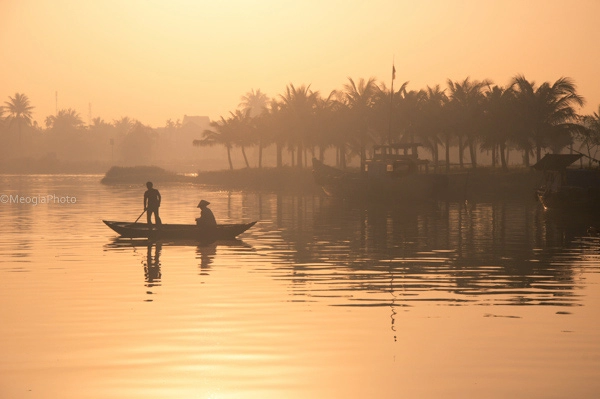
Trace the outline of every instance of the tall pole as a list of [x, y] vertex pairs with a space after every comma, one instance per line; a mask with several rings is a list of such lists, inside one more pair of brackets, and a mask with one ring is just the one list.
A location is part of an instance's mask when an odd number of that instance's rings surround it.
[[394, 60], [393, 59], [392, 76], [391, 84], [390, 99], [390, 110], [389, 117], [388, 138], [388, 145], [392, 145], [392, 128], [393, 106], [394, 84], [395, 75], [396, 71], [395, 69]]

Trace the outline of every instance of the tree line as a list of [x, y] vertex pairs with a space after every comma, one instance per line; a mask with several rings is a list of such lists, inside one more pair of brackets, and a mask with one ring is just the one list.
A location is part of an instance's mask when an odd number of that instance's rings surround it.
[[17, 93], [8, 99], [0, 109], [0, 133], [3, 143], [1, 156], [5, 159], [12, 159], [41, 157], [84, 162], [103, 159], [107, 161], [115, 157], [114, 148], [118, 148], [117, 159], [122, 155], [136, 158], [136, 154], [148, 152], [149, 148], [146, 138], [150, 138], [155, 133], [152, 128], [128, 117], [124, 117], [109, 123], [100, 118], [94, 118], [90, 124], [86, 125], [78, 112], [71, 108], [58, 110], [56, 114], [47, 116], [44, 121], [44, 128], [32, 119], [34, 109], [27, 95], [21, 93]]
[[259, 90], [246, 93], [236, 111], [211, 123], [211, 129], [204, 131], [203, 138], [194, 141], [194, 145], [203, 146], [221, 145], [227, 149], [229, 164], [233, 169], [230, 150], [234, 147], [241, 147], [245, 162], [249, 166], [244, 148], [251, 146], [258, 147], [258, 165], [261, 166], [262, 149], [275, 144], [277, 155], [277, 166], [281, 166], [283, 150], [290, 151], [293, 164], [300, 167], [307, 165], [308, 156], [323, 159], [326, 150], [334, 149], [337, 166], [345, 168], [350, 158], [358, 157], [362, 165], [374, 144], [418, 143], [427, 151], [435, 169], [451, 168], [451, 147], [457, 149], [457, 159], [452, 162], [462, 168], [468, 163], [473, 168], [477, 167], [478, 153], [487, 152], [491, 155], [491, 166], [507, 169], [510, 149], [522, 153], [524, 165], [530, 166], [532, 156], [537, 161], [548, 151], [557, 153], [568, 147], [572, 150], [585, 152], [590, 160], [595, 157], [600, 143], [600, 111], [591, 115], [580, 115], [577, 110], [584, 105], [584, 100], [577, 92], [573, 79], [563, 77], [554, 82], [535, 83], [518, 74], [507, 86], [494, 85], [490, 80], [479, 81], [468, 78], [461, 81], [448, 80], [446, 89], [438, 85], [418, 90], [409, 90], [406, 81], [395, 91], [372, 78], [355, 80], [349, 78], [343, 88], [323, 95], [307, 86], [288, 85], [284, 93], [271, 100]]
[[[337, 166], [345, 168], [352, 159], [359, 159], [362, 166], [375, 144], [418, 143], [426, 150], [434, 168], [450, 170], [451, 165], [478, 167], [478, 157], [483, 151], [491, 155], [491, 166], [507, 170], [511, 151], [521, 154], [524, 165], [529, 166], [534, 158], [536, 162], [547, 152], [559, 152], [567, 149], [584, 152], [591, 159], [595, 157], [600, 144], [600, 110], [590, 115], [582, 115], [578, 113], [584, 102], [571, 78], [563, 77], [554, 82], [535, 83], [518, 74], [505, 86], [494, 85], [490, 80], [447, 81], [444, 89], [439, 85], [418, 90], [409, 90], [407, 81], [395, 90], [373, 78], [354, 80], [350, 77], [340, 90], [334, 90], [324, 95], [307, 85], [288, 85], [283, 93], [271, 99], [259, 90], [252, 90], [243, 96], [236, 110], [210, 123], [210, 128], [197, 133], [193, 146], [222, 146], [226, 150], [229, 167], [233, 169], [231, 149], [240, 148], [246, 167], [250, 167], [246, 149], [254, 148], [258, 167], [263, 167], [264, 150], [273, 148], [277, 167], [283, 167], [285, 151], [292, 166], [307, 167], [312, 156], [323, 160], [327, 151], [334, 151]], [[150, 155], [157, 146], [164, 150], [159, 133], [176, 135], [184, 128], [179, 121], [168, 120], [163, 128], [155, 129], [127, 117], [108, 123], [101, 118], [94, 118], [87, 126], [75, 109], [63, 109], [45, 119], [43, 128], [32, 122], [33, 107], [25, 94], [17, 93], [0, 107], [0, 132], [3, 138], [4, 155], [23, 154], [23, 148], [39, 147], [37, 155], [50, 148], [55, 156], [71, 159], [78, 156], [88, 160], [91, 153], [107, 159], [107, 151], [112, 151], [110, 158], [114, 160], [114, 147], [118, 147], [120, 157], [134, 164], [152, 162]]]

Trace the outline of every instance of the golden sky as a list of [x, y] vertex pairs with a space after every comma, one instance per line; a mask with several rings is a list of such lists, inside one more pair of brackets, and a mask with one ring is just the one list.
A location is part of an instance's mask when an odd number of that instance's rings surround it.
[[539, 84], [566, 76], [574, 79], [580, 93], [587, 101], [582, 113], [596, 112], [600, 103], [600, 64], [597, 52], [600, 41], [600, 0], [369, 0], [254, 0], [0, 0], [0, 47], [3, 55], [0, 65], [0, 99], [2, 103], [17, 92], [26, 94], [34, 107], [34, 119], [40, 123], [57, 109], [73, 108], [88, 122], [90, 106], [92, 117], [100, 117], [109, 122], [125, 115], [155, 127], [163, 126], [168, 119], [177, 120], [186, 115], [205, 115], [214, 120], [236, 109], [241, 96], [253, 89], [259, 89], [272, 98], [282, 94], [287, 84], [308, 85], [324, 94], [342, 87], [350, 76], [354, 79], [374, 77], [390, 86], [392, 59], [397, 70], [396, 85], [409, 80], [409, 89], [419, 89], [438, 84], [445, 88], [447, 79], [489, 79], [502, 86], [518, 73]]

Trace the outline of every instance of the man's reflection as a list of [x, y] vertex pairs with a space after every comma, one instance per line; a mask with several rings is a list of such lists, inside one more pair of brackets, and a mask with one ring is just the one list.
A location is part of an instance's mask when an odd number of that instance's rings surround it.
[[[160, 286], [161, 275], [160, 262], [160, 254], [163, 246], [159, 243], [154, 244], [148, 244], [147, 249], [147, 257], [144, 266], [146, 286], [149, 287]], [[153, 252], [153, 246], [154, 248], [154, 255]]]

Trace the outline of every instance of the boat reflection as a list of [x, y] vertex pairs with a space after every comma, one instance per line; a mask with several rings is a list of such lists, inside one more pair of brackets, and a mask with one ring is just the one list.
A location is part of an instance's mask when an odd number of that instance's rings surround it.
[[[144, 265], [145, 285], [149, 288], [160, 286], [162, 277], [160, 257], [164, 247], [196, 247], [195, 251], [196, 257], [199, 261], [200, 274], [206, 274], [214, 262], [217, 252], [217, 247], [238, 247], [251, 248], [251, 246], [239, 239], [216, 241], [209, 244], [198, 243], [196, 240], [179, 240], [159, 241], [143, 239], [136, 239], [116, 237], [104, 247], [111, 250], [124, 250], [130, 248], [136, 253], [139, 248], [146, 248], [146, 256], [142, 263]], [[146, 293], [152, 294], [151, 290]]]

